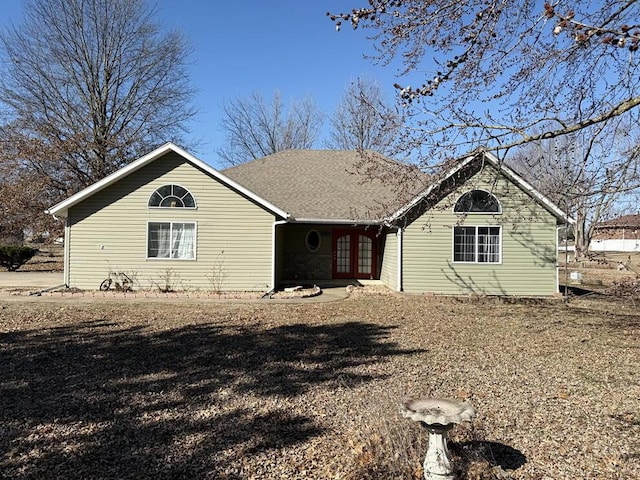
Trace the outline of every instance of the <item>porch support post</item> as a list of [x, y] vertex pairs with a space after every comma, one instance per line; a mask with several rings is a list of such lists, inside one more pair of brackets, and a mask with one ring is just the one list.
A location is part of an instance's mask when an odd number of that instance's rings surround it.
[[272, 274], [270, 290], [275, 290], [276, 286], [277, 278], [277, 237], [276, 232], [277, 226], [286, 224], [288, 222], [285, 220], [281, 220], [279, 221], [274, 221], [272, 229], [272, 264], [271, 266], [272, 270]]

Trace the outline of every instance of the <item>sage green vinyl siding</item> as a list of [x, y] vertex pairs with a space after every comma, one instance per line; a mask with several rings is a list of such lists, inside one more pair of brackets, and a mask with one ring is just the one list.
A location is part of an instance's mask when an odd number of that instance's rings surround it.
[[[516, 185], [490, 167], [485, 167], [482, 171], [413, 222], [406, 228], [403, 238], [403, 290], [415, 293], [430, 292], [442, 294], [470, 294], [541, 296], [552, 295], [557, 291], [556, 260], [556, 218]], [[488, 225], [501, 227], [501, 263], [453, 263], [453, 226], [458, 225]], [[469, 214], [465, 216], [453, 213], [453, 206], [460, 195], [472, 189], [481, 189], [492, 192], [500, 201], [502, 214]]]
[[380, 274], [380, 280], [388, 287], [396, 291], [399, 290], [398, 281], [398, 234], [396, 230], [393, 230], [386, 233], [384, 241], [384, 245], [382, 257], [382, 262]]
[[[221, 279], [223, 291], [266, 291], [272, 282], [272, 242], [274, 215], [220, 182], [174, 153], [169, 153], [74, 206], [69, 210], [69, 230], [67, 239], [69, 251], [68, 280], [70, 286], [85, 289], [97, 289], [110, 272], [123, 271], [136, 279], [136, 288], [148, 289], [167, 285], [177, 290], [194, 289], [210, 290]], [[196, 260], [147, 259], [147, 234], [148, 222], [194, 222], [196, 226]], [[150, 195], [158, 188], [167, 184], [178, 184], [188, 189], [195, 198], [197, 208], [147, 208]]]

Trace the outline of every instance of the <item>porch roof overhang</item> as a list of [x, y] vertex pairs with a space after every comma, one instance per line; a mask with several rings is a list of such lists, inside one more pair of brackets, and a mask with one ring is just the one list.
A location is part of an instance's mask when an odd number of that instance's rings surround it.
[[382, 219], [373, 220], [363, 219], [351, 219], [329, 218], [296, 218], [290, 217], [287, 221], [287, 223], [307, 224], [326, 224], [349, 225], [367, 225], [376, 226], [384, 224], [386, 222]]

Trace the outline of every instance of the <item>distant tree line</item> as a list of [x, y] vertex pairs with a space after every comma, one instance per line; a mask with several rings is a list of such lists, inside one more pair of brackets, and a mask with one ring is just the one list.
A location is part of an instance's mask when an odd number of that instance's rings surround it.
[[244, 98], [236, 98], [224, 104], [221, 128], [225, 135], [225, 142], [217, 151], [221, 160], [228, 165], [236, 165], [288, 149], [307, 149], [321, 146], [328, 149], [357, 150], [372, 150], [392, 156], [396, 147], [394, 141], [402, 123], [401, 113], [385, 100], [381, 86], [374, 80], [365, 77], [353, 80], [345, 90], [333, 114], [329, 116], [329, 135], [320, 146], [318, 141], [326, 117], [312, 97], [292, 101], [287, 105], [280, 92], [276, 92], [270, 102], [262, 94], [255, 92]]

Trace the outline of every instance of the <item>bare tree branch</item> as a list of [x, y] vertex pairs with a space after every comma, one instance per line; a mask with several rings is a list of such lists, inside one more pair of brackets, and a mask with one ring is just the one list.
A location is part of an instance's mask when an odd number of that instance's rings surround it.
[[640, 99], [640, 64], [636, 55], [640, 44], [640, 0], [593, 2], [589, 0], [576, 0], [563, 10], [562, 3], [544, 4], [535, 0], [510, 1], [506, 0], [370, 0], [367, 6], [344, 13], [330, 13], [329, 17], [338, 26], [347, 21], [355, 28], [364, 28], [374, 43], [377, 53], [373, 60], [384, 65], [401, 65], [399, 72], [402, 77], [395, 85], [407, 113], [408, 127], [400, 142], [421, 155], [421, 159], [456, 157], [479, 147], [505, 151], [522, 144], [573, 134], [601, 123], [607, 123], [621, 116], [633, 129], [637, 128]]
[[363, 78], [358, 78], [349, 85], [344, 94], [340, 103], [331, 118], [331, 128], [329, 140], [325, 143], [328, 148], [350, 150], [373, 150], [386, 155], [393, 155], [396, 149], [394, 143], [401, 124], [401, 117], [399, 113], [385, 102], [380, 85], [371, 79]]
[[260, 93], [255, 92], [246, 98], [238, 98], [223, 104], [223, 115], [221, 126], [226, 135], [226, 142], [217, 152], [221, 159], [229, 165], [235, 165], [288, 149], [307, 149], [312, 147], [318, 136], [323, 117], [314, 100], [309, 97], [291, 103], [288, 112], [279, 92], [275, 93], [271, 103], [267, 104]]
[[78, 182], [82, 186], [100, 179], [155, 145], [170, 140], [181, 140], [185, 122], [195, 113], [189, 105], [193, 92], [186, 77], [187, 46], [177, 32], [162, 33], [154, 20], [155, 12], [147, 7], [143, 0], [27, 0], [24, 23], [9, 28], [0, 34], [0, 43], [4, 68], [0, 77], [0, 102], [7, 108], [9, 121], [20, 126], [24, 136], [75, 142]]
[[582, 131], [578, 134], [568, 135], [559, 138], [542, 140], [529, 144], [512, 157], [510, 162], [520, 171], [541, 191], [550, 197], [577, 221], [573, 226], [576, 260], [587, 254], [593, 231], [593, 225], [622, 211], [617, 206], [623, 198], [640, 191], [640, 160], [637, 154], [637, 137], [629, 137], [625, 123], [616, 126], [602, 123]]
[[4, 114], [0, 121], [0, 132], [6, 142], [0, 152], [16, 156], [22, 176], [34, 175], [42, 181], [34, 182], [57, 193], [46, 199], [56, 201], [102, 178], [158, 145], [167, 141], [182, 142], [186, 121], [195, 114], [190, 104], [193, 94], [187, 75], [189, 52], [186, 42], [178, 32], [164, 32], [156, 22], [156, 12], [142, 0], [25, 0], [23, 21], [0, 32], [0, 105]]

